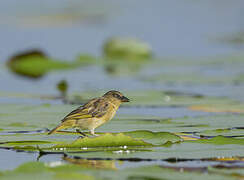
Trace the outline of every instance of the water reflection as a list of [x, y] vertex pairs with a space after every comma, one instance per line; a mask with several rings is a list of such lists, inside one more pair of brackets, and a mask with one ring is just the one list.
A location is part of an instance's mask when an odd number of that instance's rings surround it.
[[117, 170], [117, 168], [115, 164], [117, 162], [114, 160], [96, 160], [80, 159], [71, 157], [64, 155], [62, 159], [70, 163], [82, 166], [82, 167], [87, 168], [104, 169]]
[[104, 67], [106, 73], [113, 76], [129, 76], [134, 75], [138, 73], [142, 67], [143, 63], [135, 62], [108, 62], [110, 63], [106, 63]]

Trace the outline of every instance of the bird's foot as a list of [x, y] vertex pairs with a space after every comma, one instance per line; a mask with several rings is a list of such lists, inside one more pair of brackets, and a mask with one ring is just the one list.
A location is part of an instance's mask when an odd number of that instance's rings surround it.
[[76, 128], [76, 132], [80, 134], [82, 136], [79, 136], [83, 138], [86, 137], [88, 136], [84, 133], [77, 129]]
[[90, 132], [91, 135], [95, 137], [99, 136], [97, 133], [96, 135], [94, 130], [93, 128]]

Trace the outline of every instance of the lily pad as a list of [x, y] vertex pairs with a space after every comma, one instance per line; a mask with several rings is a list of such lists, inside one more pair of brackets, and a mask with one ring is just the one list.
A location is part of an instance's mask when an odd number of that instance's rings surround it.
[[163, 168], [159, 166], [146, 166], [134, 168], [126, 168], [120, 171], [108, 170], [99, 171], [92, 169], [87, 168], [86, 166], [82, 167], [78, 165], [66, 164], [53, 164], [55, 163], [46, 164], [39, 162], [30, 162], [20, 166], [14, 170], [8, 171], [1, 171], [0, 177], [6, 179], [32, 179], [36, 177], [43, 179], [56, 179], [54, 178], [63, 179], [82, 179], [86, 180], [97, 179], [116, 179], [120, 180], [125, 179], [131, 180], [140, 179], [146, 180], [151, 179], [159, 180], [162, 179], [162, 173], [164, 179], [174, 180], [177, 179], [187, 180], [192, 179], [196, 179], [203, 180], [207, 179], [216, 180], [232, 180], [237, 179], [232, 176], [219, 173], [210, 173], [212, 174], [195, 172], [185, 171], [181, 172], [176, 170], [167, 168]]
[[196, 111], [213, 112], [223, 112], [240, 113], [244, 113], [244, 104], [236, 103], [229, 103], [231, 104], [227, 103], [229, 104], [210, 104], [194, 105], [189, 107], [189, 109]]
[[133, 60], [140, 60], [147, 59], [152, 57], [152, 51], [150, 46], [146, 43], [136, 39], [132, 38], [112, 38], [106, 41], [103, 48], [104, 54], [107, 57], [114, 60], [118, 59]]
[[46, 144], [50, 144], [53, 142], [45, 141], [34, 141], [36, 140], [30, 141], [26, 141], [22, 140], [24, 141], [12, 141], [2, 142], [0, 143], [8, 146], [17, 146], [26, 145], [24, 146], [29, 145], [37, 145]]
[[174, 143], [181, 142], [182, 140], [180, 137], [171, 133], [163, 132], [137, 131], [132, 132], [118, 133], [99, 133], [100, 136], [96, 137], [92, 137], [78, 138], [76, 134], [76, 140], [72, 139], [72, 136], [68, 137], [66, 136], [71, 133], [69, 133], [65, 136], [58, 135], [57, 140], [52, 137], [45, 134], [34, 134], [33, 136], [25, 135], [6, 135], [2, 137], [0, 143], [0, 147], [8, 148], [12, 148], [20, 150], [33, 151], [37, 151], [42, 150], [50, 152], [62, 151], [65, 149], [66, 152], [72, 151], [75, 149], [78, 151], [87, 151], [88, 148], [93, 148], [92, 151], [119, 151], [122, 149], [120, 148], [128, 150], [131, 149], [138, 150], [142, 151], [142, 148], [148, 147], [161, 146], [168, 146]]
[[240, 145], [244, 145], [244, 139], [230, 138], [224, 137], [222, 136], [218, 136], [210, 139], [201, 139], [197, 141], [194, 141], [192, 142], [199, 143], [209, 144], [222, 145], [235, 144]]
[[8, 66], [11, 71], [19, 75], [26, 76], [32, 78], [39, 78], [41, 77], [50, 71], [55, 70], [61, 70], [75, 68], [84, 64], [83, 58], [79, 58], [77, 61], [71, 62], [62, 61], [51, 58], [41, 51], [37, 50], [29, 50], [31, 51], [22, 52], [10, 58], [7, 63]]
[[67, 144], [60, 144], [53, 147], [54, 148], [77, 148], [104, 147], [131, 147], [129, 146], [147, 147], [158, 146], [166, 144], [167, 142], [174, 143], [182, 141], [182, 139], [178, 136], [174, 134], [165, 132], [161, 132], [139, 131], [131, 131], [133, 132], [117, 133], [112, 133], [114, 134], [108, 133], [102, 134], [101, 133], [99, 137], [91, 138], [87, 137], [78, 139], [75, 141], [71, 143]]
[[192, 158], [196, 159], [207, 158], [224, 157], [228, 158], [236, 156], [240, 156], [240, 157], [244, 156], [243, 145], [233, 144], [221, 145], [211, 144], [195, 143], [192, 141], [185, 141], [181, 143], [175, 143], [170, 146], [155, 147], [143, 148], [144, 149], [130, 147], [126, 148], [121, 147], [120, 149], [116, 149], [106, 150], [102, 149], [93, 151], [87, 149], [84, 154], [84, 150], [79, 152], [67, 152], [67, 155], [71, 156], [75, 156], [83, 158], [110, 158], [114, 159], [125, 158], [134, 158], [150, 160], [152, 159], [157, 160], [165, 159], [170, 158], [181, 158], [192, 159]]
[[244, 137], [244, 127], [234, 127], [230, 128], [218, 129], [208, 130], [204, 130], [197, 133], [195, 134], [202, 136], [208, 136], [206, 137], [210, 136], [211, 137], [220, 135], [225, 136], [231, 137], [232, 136], [239, 137], [237, 136], [242, 137]]
[[[73, 179], [77, 179], [92, 180], [95, 178], [94, 177], [85, 173], [78, 172], [78, 170], [74, 168], [73, 172], [69, 169], [66, 169], [65, 173], [64, 173], [58, 169], [50, 167], [49, 167], [43, 163], [37, 162], [30, 162], [20, 166], [14, 170], [12, 171], [6, 171], [2, 174], [0, 174], [0, 178], [9, 179], [26, 179], [26, 180], [35, 178], [38, 179], [68, 179], [72, 178]], [[68, 165], [67, 165], [67, 168], [70, 166]]]
[[127, 136], [121, 133], [115, 135], [107, 133], [104, 135], [103, 135], [93, 138], [86, 137], [81, 139], [81, 138], [78, 139], [70, 144], [60, 144], [53, 147], [54, 148], [58, 148], [62, 147], [67, 148], [72, 148], [91, 147], [111, 147], [130, 146], [153, 146], [152, 144], [144, 142], [145, 141], [135, 139], [129, 136]]
[[182, 141], [182, 138], [172, 133], [164, 132], [154, 132], [142, 130], [138, 131], [126, 132], [124, 134], [132, 137], [138, 139], [151, 143], [155, 145], [160, 145], [164, 144], [168, 142], [174, 143]]

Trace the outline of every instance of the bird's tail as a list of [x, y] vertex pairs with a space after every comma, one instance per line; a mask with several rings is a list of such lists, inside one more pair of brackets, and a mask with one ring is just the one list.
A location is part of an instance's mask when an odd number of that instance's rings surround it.
[[50, 135], [54, 133], [56, 133], [56, 131], [66, 128], [61, 124], [59, 125], [51, 130], [51, 131], [48, 132], [48, 135]]
[[74, 120], [67, 120], [69, 121], [65, 121], [63, 122], [59, 125], [50, 131], [49, 130], [48, 135], [55, 133], [57, 133], [55, 132], [62, 129], [71, 128], [72, 128], [76, 121]]

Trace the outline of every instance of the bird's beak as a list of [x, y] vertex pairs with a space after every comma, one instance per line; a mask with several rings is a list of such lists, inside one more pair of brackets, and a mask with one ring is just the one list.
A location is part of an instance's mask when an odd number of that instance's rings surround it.
[[121, 99], [122, 102], [130, 102], [130, 101], [127, 97], [123, 96]]

